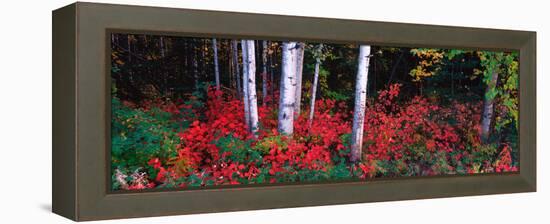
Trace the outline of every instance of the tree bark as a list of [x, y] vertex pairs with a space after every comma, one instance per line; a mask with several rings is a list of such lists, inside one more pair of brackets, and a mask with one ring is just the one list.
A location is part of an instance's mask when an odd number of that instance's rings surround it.
[[315, 106], [317, 90], [319, 72], [321, 60], [320, 56], [322, 47], [322, 44], [319, 44], [318, 49], [316, 53], [316, 58], [315, 56], [316, 61], [314, 71], [314, 78], [312, 86], [311, 100], [310, 107], [308, 123], [309, 127], [311, 127], [313, 121]]
[[238, 44], [236, 40], [232, 40], [231, 43], [232, 43], [233, 61], [234, 68], [236, 80], [237, 93], [237, 97], [240, 98], [241, 94], [241, 88], [240, 73], [239, 69], [238, 52]]
[[295, 53], [296, 55], [296, 83], [295, 100], [295, 104], [294, 113], [296, 113], [298, 117], [299, 116], [301, 108], [301, 98], [302, 82], [303, 62], [305, 46], [305, 43], [301, 42], [298, 42], [296, 48], [297, 48]]
[[161, 56], [163, 59], [165, 56], [165, 50], [164, 37], [161, 36], [160, 39], [159, 44]]
[[217, 42], [216, 38], [213, 38], [212, 41], [212, 45], [214, 53], [214, 68], [215, 74], [216, 90], [219, 91], [220, 89], [219, 69], [218, 60], [218, 53]]
[[[162, 60], [160, 61], [161, 65], [162, 67], [163, 65], [165, 55], [164, 38], [164, 37], [161, 36], [159, 40], [159, 44], [160, 52]], [[163, 91], [164, 91], [163, 95], [166, 97], [169, 97], [167, 96], [168, 90], [168, 74], [165, 72], [163, 72]], [[147, 39], [144, 40], [147, 42]]]
[[295, 100], [296, 71], [295, 60], [296, 42], [284, 42], [282, 46], [282, 63], [280, 87], [280, 94], [278, 118], [278, 131], [283, 134], [287, 135], [291, 135], [293, 131], [294, 112]]
[[208, 80], [207, 69], [207, 60], [205, 60], [206, 58], [206, 52], [208, 48], [207, 47], [206, 39], [204, 39], [200, 42], [202, 42], [200, 49], [201, 57], [200, 63], [201, 69], [200, 68], [201, 74], [201, 75], [206, 81]]
[[255, 77], [256, 75], [255, 50], [255, 45], [253, 40], [246, 40], [247, 47], [246, 48], [247, 57], [247, 61], [246, 65], [248, 74], [247, 75], [247, 83], [246, 83], [248, 91], [249, 110], [250, 116], [250, 131], [256, 138], [258, 137], [257, 133], [258, 129], [258, 115], [257, 98]]
[[[494, 109], [494, 97], [489, 99], [486, 95], [485, 97], [483, 111], [481, 126], [481, 139], [483, 142], [487, 142], [489, 140], [491, 128], [491, 123], [493, 119]], [[491, 76], [491, 79], [487, 87], [485, 92], [486, 94], [496, 87], [497, 82], [498, 78], [498, 74], [497, 72], [493, 72]]]
[[273, 59], [276, 58], [276, 51], [277, 50], [273, 51], [273, 55], [271, 54], [269, 55], [270, 71], [270, 78], [271, 84], [270, 89], [272, 100], [272, 104], [276, 103], [275, 102], [275, 92], [274, 94], [275, 86], [274, 71], [275, 69], [273, 63]]
[[265, 41], [262, 41], [262, 76], [262, 106], [266, 107], [267, 89], [267, 41], [263, 40]]
[[199, 67], [197, 56], [198, 58], [198, 54], [197, 51], [195, 47], [192, 48], [193, 55], [192, 59], [193, 67], [193, 73], [195, 85], [195, 90], [198, 90], [199, 88], [199, 76], [198, 65]]
[[245, 120], [248, 131], [250, 131], [251, 125], [250, 119], [249, 104], [249, 92], [247, 83], [248, 81], [248, 73], [249, 75], [247, 63], [248, 61], [247, 44], [246, 40], [241, 40], [242, 57], [243, 69], [243, 100], [244, 106]]
[[366, 45], [360, 45], [356, 83], [355, 92], [355, 102], [353, 118], [353, 123], [351, 141], [351, 156], [350, 158], [352, 162], [361, 160], [362, 148], [363, 132], [365, 108], [366, 100], [366, 96], [368, 77], [368, 72], [370, 52], [370, 46]]
[[127, 38], [127, 43], [128, 57], [127, 59], [129, 63], [128, 64], [129, 81], [130, 85], [134, 85], [133, 72], [132, 65], [131, 61], [132, 63], [132, 37], [133, 37], [132, 35], [128, 35]]
[[405, 53], [405, 52], [403, 49], [400, 54], [400, 55], [395, 63], [392, 68], [392, 70], [390, 74], [390, 77], [389, 77], [387, 85], [389, 86], [390, 85], [393, 78], [397, 70], [397, 68]]

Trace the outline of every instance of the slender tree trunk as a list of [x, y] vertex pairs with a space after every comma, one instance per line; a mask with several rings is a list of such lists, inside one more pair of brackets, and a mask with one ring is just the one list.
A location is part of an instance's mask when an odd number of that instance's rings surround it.
[[184, 50], [183, 59], [184, 63], [183, 61], [184, 66], [182, 70], [182, 73], [185, 73], [185, 75], [190, 74], [191, 68], [192, 67], [189, 62], [189, 48], [188, 44], [186, 40], [183, 40], [183, 46]]
[[214, 68], [215, 74], [216, 90], [219, 91], [220, 91], [220, 78], [218, 60], [218, 53], [217, 42], [216, 38], [213, 38], [212, 41], [212, 45], [214, 53]]
[[270, 88], [272, 100], [272, 104], [275, 104], [275, 92], [274, 94], [275, 86], [274, 71], [275, 69], [273, 63], [273, 59], [278, 57], [276, 55], [276, 51], [277, 50], [273, 51], [273, 55], [270, 54], [269, 56], [270, 68], [270, 78], [271, 84]]
[[160, 39], [159, 43], [160, 47], [160, 49], [161, 57], [164, 58], [165, 56], [165, 50], [164, 37], [161, 36]]
[[132, 39], [132, 35], [128, 35], [127, 42], [128, 57], [128, 61], [131, 62], [132, 60], [132, 49], [131, 45]]
[[235, 78], [233, 64], [233, 56], [231, 52], [228, 55], [229, 58], [227, 62], [228, 62], [228, 66], [229, 82], [229, 87], [230, 89], [234, 89], [236, 88], [236, 84], [234, 78]]
[[363, 131], [365, 110], [367, 85], [368, 79], [368, 72], [370, 52], [370, 46], [366, 45], [361, 45], [359, 55], [358, 64], [355, 93], [355, 103], [354, 110], [352, 134], [351, 139], [351, 161], [353, 162], [361, 160], [362, 149]]
[[314, 80], [313, 80], [311, 97], [310, 110], [308, 124], [310, 128], [311, 126], [313, 121], [315, 106], [317, 90], [319, 72], [321, 60], [320, 57], [322, 46], [322, 44], [319, 44], [316, 56], [316, 61], [314, 71]]
[[200, 66], [201, 64], [201, 74], [203, 78], [207, 81], [208, 81], [207, 68], [207, 63], [206, 56], [207, 46], [206, 39], [204, 39], [200, 42], [202, 42], [200, 49], [201, 55]]
[[232, 40], [231, 43], [232, 43], [233, 61], [234, 68], [236, 80], [237, 93], [237, 97], [240, 98], [241, 94], [241, 84], [239, 67], [238, 54], [238, 44], [236, 40]]
[[245, 66], [247, 67], [247, 80], [245, 84], [247, 86], [248, 94], [248, 99], [250, 122], [250, 132], [257, 138], [258, 124], [258, 115], [257, 98], [255, 77], [256, 77], [255, 51], [255, 44], [253, 40], [244, 40], [242, 44], [246, 44], [246, 54], [247, 54]]
[[[493, 98], [489, 98], [485, 96], [481, 126], [481, 139], [483, 142], [487, 142], [489, 140], [491, 127], [491, 123], [493, 119], [494, 109], [494, 96]], [[491, 76], [491, 78], [490, 82], [487, 86], [485, 95], [496, 87], [497, 82], [498, 78], [498, 74], [497, 72], [493, 72]]]
[[193, 55], [192, 59], [193, 67], [193, 74], [195, 85], [195, 90], [197, 90], [198, 92], [199, 86], [199, 74], [198, 65], [199, 67], [198, 58], [197, 60], [198, 55], [197, 51], [195, 47], [192, 48]]
[[392, 70], [390, 74], [390, 77], [389, 77], [387, 85], [389, 86], [390, 85], [393, 78], [396, 72], [400, 62], [402, 59], [405, 53], [404, 51], [401, 51], [401, 53], [397, 60], [392, 68]]
[[298, 42], [297, 45], [296, 56], [295, 61], [296, 59], [296, 78], [295, 105], [294, 112], [299, 116], [301, 109], [301, 100], [302, 80], [303, 64], [305, 45], [306, 44], [302, 42]]
[[[159, 44], [161, 57], [161, 61], [160, 62], [162, 67], [164, 63], [165, 52], [164, 45], [164, 37], [161, 36], [159, 40]], [[168, 74], [165, 72], [163, 72], [163, 74], [164, 96], [167, 97], [168, 89]], [[147, 42], [147, 39], [144, 40]]]
[[377, 83], [377, 78], [378, 72], [377, 74], [377, 69], [378, 63], [377, 65], [377, 60], [374, 60], [373, 63], [373, 85], [371, 89], [372, 89], [371, 94], [375, 94], [376, 93]]
[[263, 40], [265, 41], [262, 41], [262, 83], [262, 106], [266, 107], [267, 89], [267, 41]]
[[284, 42], [282, 46], [282, 63], [280, 87], [280, 97], [278, 117], [278, 131], [283, 134], [290, 135], [293, 133], [294, 109], [295, 103], [295, 99], [296, 71], [295, 60], [296, 42]]
[[451, 66], [451, 75], [450, 73], [451, 77], [451, 96], [454, 97], [454, 78], [455, 68], [454, 64], [452, 65]]
[[248, 61], [247, 44], [246, 40], [241, 40], [242, 55], [243, 71], [243, 98], [244, 106], [245, 120], [248, 131], [252, 130], [251, 129], [251, 123], [249, 107], [249, 92], [247, 82], [248, 84], [248, 75], [249, 75], [247, 63]]
[[131, 45], [132, 41], [132, 35], [128, 35], [127, 38], [127, 43], [128, 57], [127, 59], [129, 63], [128, 62], [128, 66], [129, 80], [131, 85], [134, 85], [133, 73], [132, 64], [132, 44]]

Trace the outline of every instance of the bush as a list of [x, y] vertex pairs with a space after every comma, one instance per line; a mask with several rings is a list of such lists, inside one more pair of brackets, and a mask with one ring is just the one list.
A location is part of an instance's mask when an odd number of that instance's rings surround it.
[[[175, 130], [180, 128], [177, 122], [172, 121], [172, 114], [163, 110], [158, 107], [153, 107], [149, 109], [136, 108], [129, 104], [120, 102], [117, 98], [112, 98], [111, 155], [111, 169], [114, 174], [118, 170], [129, 178], [132, 176], [126, 173], [145, 171], [149, 174], [149, 177], [154, 179], [156, 172], [147, 163], [153, 158], [160, 158], [163, 160], [173, 157], [177, 154], [176, 147], [180, 142]], [[114, 185], [115, 188], [119, 186]]]

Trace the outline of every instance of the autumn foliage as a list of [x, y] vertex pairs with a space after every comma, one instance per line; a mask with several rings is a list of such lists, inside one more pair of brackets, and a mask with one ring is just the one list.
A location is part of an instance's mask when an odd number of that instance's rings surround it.
[[222, 185], [274, 183], [314, 181], [371, 179], [383, 177], [420, 176], [448, 174], [463, 174], [518, 171], [512, 160], [510, 146], [505, 143], [497, 144], [482, 144], [479, 138], [481, 103], [451, 101], [443, 106], [437, 99], [418, 96], [405, 98], [400, 95], [401, 84], [393, 84], [368, 101], [365, 117], [362, 161], [357, 163], [349, 162], [352, 109], [346, 102], [329, 99], [317, 100], [311, 127], [308, 120], [309, 111], [303, 111], [294, 122], [294, 133], [291, 137], [277, 133], [277, 105], [272, 103], [259, 107], [260, 128], [257, 139], [249, 133], [245, 125], [243, 103], [229, 94], [209, 88], [204, 104], [195, 99], [184, 102], [157, 101], [144, 103], [139, 106], [113, 98], [113, 152], [112, 169], [114, 189], [180, 188]]

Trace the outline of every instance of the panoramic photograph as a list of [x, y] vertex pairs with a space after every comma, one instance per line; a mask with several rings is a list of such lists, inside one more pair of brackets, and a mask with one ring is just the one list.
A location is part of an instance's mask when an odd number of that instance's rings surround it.
[[313, 42], [234, 39], [114, 33], [110, 35], [111, 142], [110, 153], [111, 190], [184, 189], [214, 186], [289, 183], [316, 183], [340, 181], [370, 181], [387, 178], [519, 172], [518, 98], [519, 70], [518, 53], [486, 50], [400, 47], [370, 45], [363, 43], [338, 44]]

